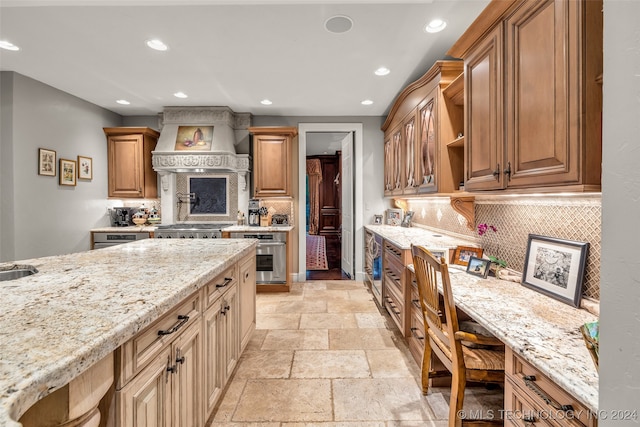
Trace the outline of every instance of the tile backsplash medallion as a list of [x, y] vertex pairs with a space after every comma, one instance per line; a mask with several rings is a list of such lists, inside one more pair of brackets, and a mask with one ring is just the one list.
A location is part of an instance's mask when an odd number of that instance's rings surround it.
[[476, 239], [488, 255], [494, 255], [506, 261], [509, 267], [520, 272], [523, 270], [529, 233], [589, 243], [583, 288], [583, 295], [599, 301], [600, 283], [601, 224], [601, 198], [599, 194], [592, 196], [553, 197], [549, 196], [520, 196], [516, 198], [475, 196], [475, 226], [484, 223], [495, 226], [498, 232], [489, 231], [482, 236], [477, 235], [477, 231], [467, 228], [466, 220], [451, 208], [448, 198], [443, 198], [407, 201], [410, 210], [415, 212], [413, 222], [430, 227], [467, 236]]

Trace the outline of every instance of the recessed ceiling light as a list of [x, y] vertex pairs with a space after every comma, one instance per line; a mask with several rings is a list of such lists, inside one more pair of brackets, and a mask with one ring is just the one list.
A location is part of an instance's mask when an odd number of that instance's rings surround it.
[[124, 105], [130, 105], [130, 102], [126, 100], [122, 99], [115, 101], [119, 104]]
[[268, 99], [263, 99], [263, 100], [259, 102], [264, 105], [272, 105], [272, 101], [271, 101]]
[[379, 76], [384, 76], [389, 74], [390, 72], [391, 71], [387, 68], [385, 67], [381, 67], [376, 70], [375, 71], [374, 73]]
[[350, 17], [343, 15], [337, 15], [331, 17], [326, 20], [324, 24], [326, 30], [332, 33], [344, 33], [349, 31], [353, 26], [353, 21]]
[[436, 33], [442, 31], [447, 25], [446, 21], [445, 21], [441, 19], [434, 19], [425, 27], [425, 31], [429, 33]]
[[364, 100], [360, 103], [363, 105], [372, 105], [373, 103], [373, 101], [368, 99], [366, 100]]
[[186, 98], [189, 96], [183, 92], [177, 92], [173, 94], [175, 95], [174, 96], [178, 98]]
[[8, 41], [3, 40], [1, 41], [0, 42], [0, 48], [12, 51], [18, 51], [20, 48], [12, 43]]
[[158, 39], [154, 39], [146, 41], [147, 46], [155, 50], [161, 51], [165, 51], [168, 50], [168, 46], [160, 40]]

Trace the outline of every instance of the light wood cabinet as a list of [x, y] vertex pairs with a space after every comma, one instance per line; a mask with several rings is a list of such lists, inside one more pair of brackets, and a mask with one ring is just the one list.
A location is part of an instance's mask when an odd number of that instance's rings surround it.
[[513, 426], [524, 427], [532, 425], [538, 425], [560, 427], [564, 426], [585, 427], [596, 427], [598, 417], [575, 398], [560, 387], [552, 380], [515, 353], [508, 345], [505, 349], [505, 402], [504, 406], [507, 426]]
[[249, 131], [253, 136], [253, 148], [254, 198], [277, 197], [292, 197], [293, 163], [292, 150], [293, 144], [297, 144], [297, 127], [250, 127]]
[[449, 193], [457, 191], [463, 176], [463, 154], [459, 144], [450, 145], [462, 131], [462, 109], [460, 102], [459, 90], [447, 96], [445, 91], [462, 73], [463, 65], [461, 61], [437, 61], [432, 68], [418, 80], [405, 88], [395, 101], [382, 127], [385, 134], [385, 173], [385, 196], [408, 195], [423, 193]]
[[409, 306], [410, 290], [408, 284], [408, 278], [405, 266], [412, 263], [410, 250], [403, 250], [387, 240], [383, 240], [382, 266], [383, 268], [383, 287], [382, 294], [383, 304], [401, 333], [406, 337], [409, 335], [409, 319], [410, 313]]
[[157, 131], [149, 128], [127, 127], [120, 127], [116, 128], [102, 128], [107, 136], [108, 150], [108, 196], [115, 198], [157, 198], [157, 175], [152, 166], [152, 152], [155, 148], [159, 135]]
[[[211, 416], [225, 386], [237, 364], [240, 354], [255, 329], [255, 255], [251, 254], [227, 269], [210, 282], [121, 346], [116, 352], [115, 427], [168, 426], [198, 427], [203, 425]], [[241, 281], [237, 276], [242, 271]]]
[[466, 155], [465, 189], [469, 191], [501, 189], [555, 189], [559, 187], [576, 191], [596, 191], [600, 189], [602, 149], [601, 134], [602, 89], [597, 77], [602, 73], [602, 1], [543, 0], [493, 1], [447, 53], [465, 60], [466, 107], [465, 132]]
[[256, 327], [256, 286], [255, 282], [256, 278], [256, 258], [251, 256], [240, 262], [239, 267], [239, 282], [240, 320], [241, 344], [240, 351], [242, 352], [246, 347]]

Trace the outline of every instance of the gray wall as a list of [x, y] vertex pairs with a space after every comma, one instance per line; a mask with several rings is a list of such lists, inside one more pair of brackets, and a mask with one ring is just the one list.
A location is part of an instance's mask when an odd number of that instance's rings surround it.
[[[639, 425], [640, 421], [640, 305], [640, 262], [637, 249], [640, 236], [638, 221], [640, 214], [640, 144], [638, 140], [640, 133], [640, 28], [637, 19], [640, 14], [640, 1], [604, 0], [604, 68], [602, 218], [601, 297], [600, 406], [601, 413], [599, 426]], [[635, 419], [617, 420], [612, 418], [617, 410], [637, 411]]]
[[[122, 125], [122, 117], [64, 92], [19, 74], [11, 72], [1, 72], [2, 126], [0, 146], [0, 160], [2, 167], [0, 174], [0, 193], [2, 204], [0, 211], [1, 260], [16, 260], [88, 250], [90, 246], [89, 229], [108, 225], [107, 206], [107, 146], [102, 127]], [[37, 172], [38, 147], [57, 151], [57, 158], [76, 160], [79, 154], [93, 158], [93, 179], [89, 181], [78, 180], [76, 187], [58, 185], [59, 169], [56, 177], [40, 176]]]

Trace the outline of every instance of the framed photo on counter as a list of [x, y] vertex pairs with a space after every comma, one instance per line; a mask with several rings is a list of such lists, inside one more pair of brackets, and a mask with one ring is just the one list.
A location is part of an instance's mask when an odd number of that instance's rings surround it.
[[486, 278], [488, 274], [490, 265], [490, 260], [476, 257], [472, 255], [469, 259], [466, 272], [469, 274], [481, 277]]
[[463, 246], [457, 246], [453, 256], [452, 263], [460, 265], [467, 266], [469, 261], [472, 256], [477, 258], [481, 258], [483, 253], [483, 249], [482, 248]]
[[537, 235], [529, 234], [523, 276], [523, 285], [575, 307], [579, 307], [581, 296], [587, 254], [589, 243], [573, 241]]
[[386, 219], [385, 223], [388, 225], [397, 226], [401, 225], [403, 217], [402, 214], [402, 209], [387, 209], [386, 212]]

